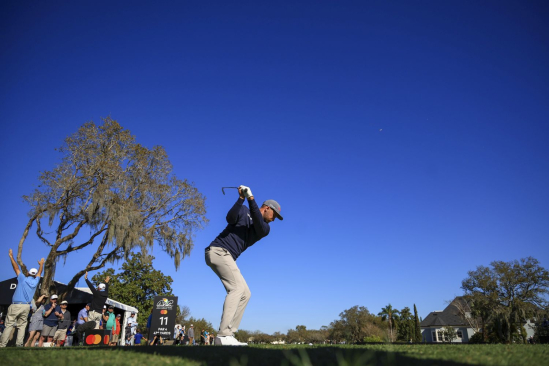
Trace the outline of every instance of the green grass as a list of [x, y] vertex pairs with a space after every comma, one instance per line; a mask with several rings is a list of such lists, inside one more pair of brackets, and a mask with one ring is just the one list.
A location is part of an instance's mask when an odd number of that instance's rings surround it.
[[254, 345], [246, 347], [231, 347], [209, 346], [119, 347], [115, 348], [99, 347], [76, 347], [59, 349], [45, 348], [8, 348], [0, 349], [0, 358], [3, 364], [12, 366], [23, 365], [46, 365], [65, 366], [91, 365], [95, 366], [110, 365], [173, 365], [177, 366], [220, 365], [240, 366], [251, 365], [293, 365], [297, 366], [320, 365], [336, 365], [343, 366], [360, 365], [391, 366], [409, 365], [448, 366], [471, 365], [545, 365], [549, 359], [549, 345], [374, 345], [352, 346]]

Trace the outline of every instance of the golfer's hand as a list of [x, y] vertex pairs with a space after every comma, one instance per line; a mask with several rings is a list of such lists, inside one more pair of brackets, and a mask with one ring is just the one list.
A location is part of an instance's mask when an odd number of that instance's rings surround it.
[[[9, 254], [10, 258], [13, 258], [13, 253], [12, 249], [9, 249]], [[239, 191], [240, 193], [240, 188]]]
[[38, 260], [38, 264], [41, 265], [45, 262], [45, 260], [43, 257], [39, 262]]
[[248, 198], [253, 197], [253, 195], [251, 190], [249, 187], [241, 185], [239, 188], [239, 192], [242, 198], [243, 197]]
[[110, 276], [107, 276], [105, 280], [105, 283], [108, 283], [110, 280]]

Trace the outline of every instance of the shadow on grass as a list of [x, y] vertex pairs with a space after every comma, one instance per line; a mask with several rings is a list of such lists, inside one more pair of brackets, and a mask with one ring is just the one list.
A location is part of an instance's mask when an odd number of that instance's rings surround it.
[[209, 366], [227, 365], [234, 366], [273, 365], [303, 366], [318, 365], [359, 366], [398, 366], [402, 365], [441, 366], [463, 366], [468, 364], [453, 361], [412, 357], [401, 352], [395, 352], [375, 350], [360, 348], [345, 348], [334, 346], [317, 347], [283, 348], [236, 347], [208, 346], [195, 347], [187, 346], [170, 346], [158, 347], [142, 346], [140, 347], [121, 347], [116, 349], [126, 352], [153, 354], [177, 357], [203, 363]]

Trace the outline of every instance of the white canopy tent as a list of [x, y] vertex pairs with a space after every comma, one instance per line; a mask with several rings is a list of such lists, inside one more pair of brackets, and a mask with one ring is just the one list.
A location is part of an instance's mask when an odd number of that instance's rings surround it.
[[[125, 327], [124, 325], [132, 313], [138, 314], [138, 309], [134, 307], [124, 304], [112, 299], [107, 298], [106, 303], [108, 305], [112, 305], [116, 308], [124, 310], [124, 317], [123, 321], [121, 325], [120, 340], [120, 345], [125, 346]], [[91, 290], [87, 287], [81, 287], [75, 289], [92, 294]]]

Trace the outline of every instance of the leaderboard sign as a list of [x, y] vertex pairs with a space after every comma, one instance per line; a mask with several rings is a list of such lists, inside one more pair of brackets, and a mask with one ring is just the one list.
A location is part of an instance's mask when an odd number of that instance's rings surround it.
[[155, 296], [154, 301], [150, 330], [149, 333], [150, 340], [156, 335], [160, 336], [164, 339], [171, 339], [173, 334], [177, 312], [177, 297], [163, 296]]

